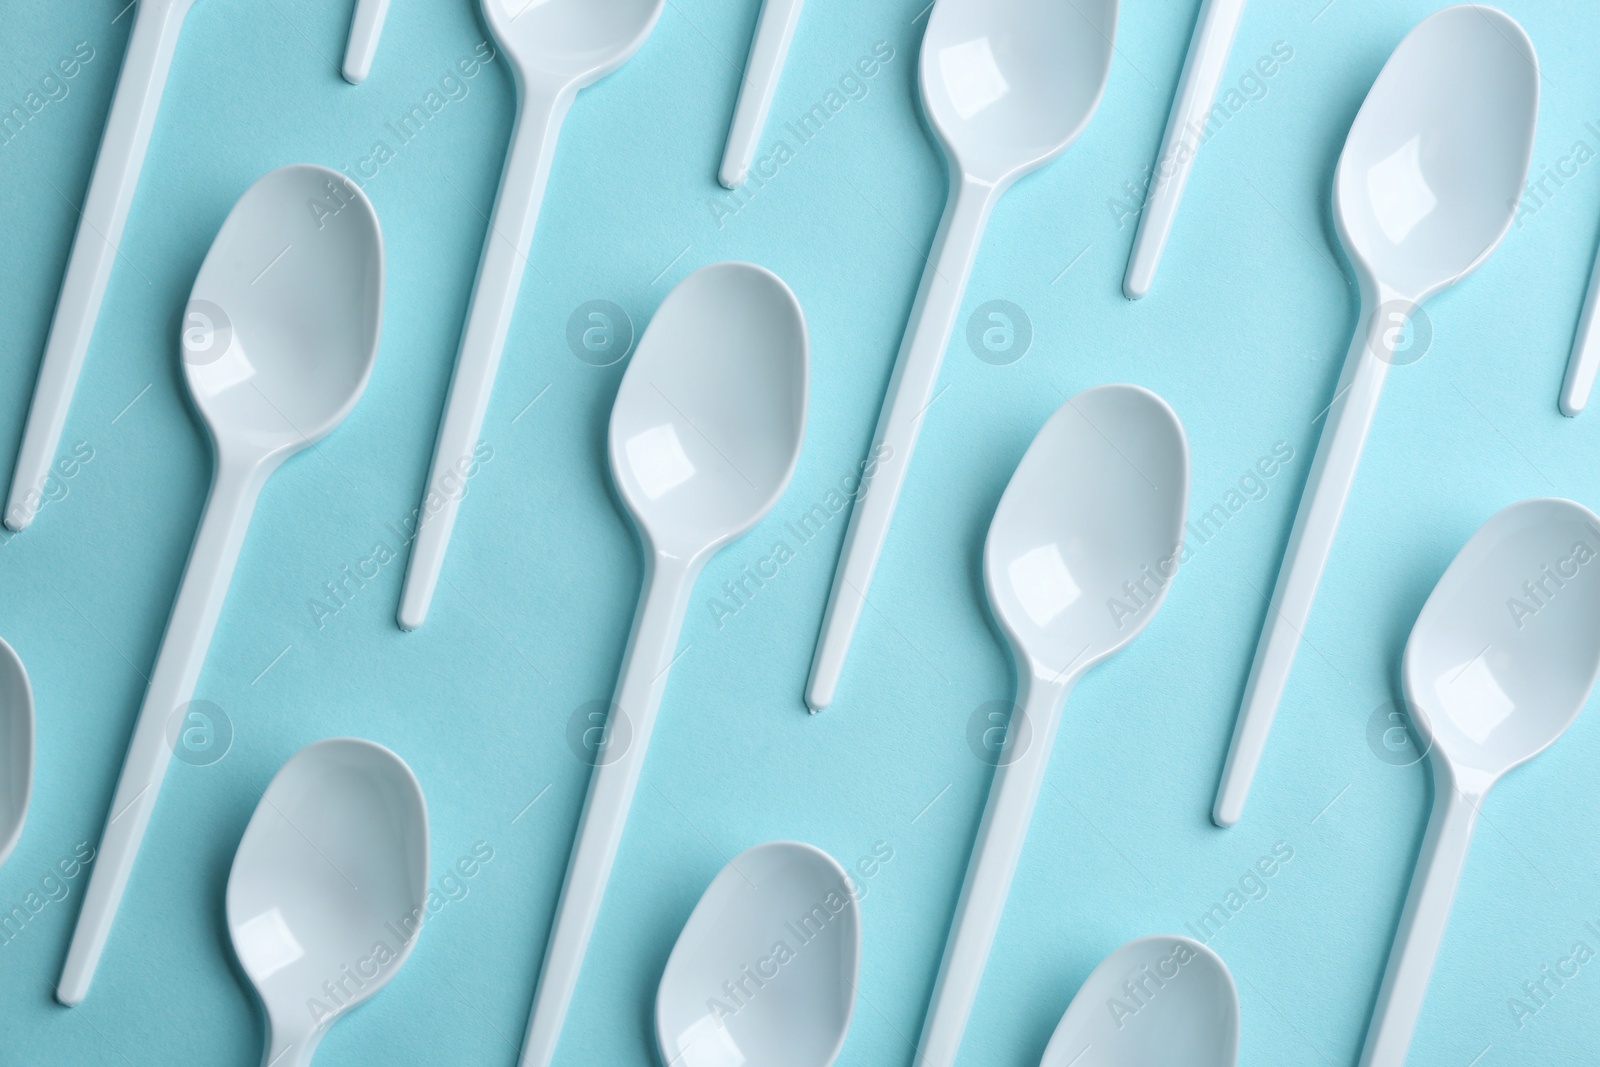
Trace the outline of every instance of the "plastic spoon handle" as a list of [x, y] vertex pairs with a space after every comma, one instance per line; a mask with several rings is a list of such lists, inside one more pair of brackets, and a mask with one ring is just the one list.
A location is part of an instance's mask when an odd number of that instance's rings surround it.
[[1575, 417], [1586, 407], [1600, 364], [1600, 254], [1597, 254], [1560, 396], [1559, 406], [1562, 414], [1568, 417]]
[[289, 1024], [269, 1019], [268, 1031], [269, 1039], [260, 1067], [308, 1067], [326, 1029], [307, 1021], [297, 1020]]
[[744, 184], [772, 103], [785, 59], [799, 19], [804, 0], [765, 0], [761, 10], [744, 78], [742, 82], [719, 175], [719, 182], [728, 189], [734, 189]]
[[1368, 1031], [1359, 1067], [1402, 1067], [1418, 1019], [1464, 866], [1478, 812], [1477, 803], [1437, 777], [1434, 807]]
[[699, 564], [654, 553], [648, 567], [643, 594], [624, 657], [618, 687], [589, 786], [545, 954], [520, 1059], [520, 1067], [548, 1067], [552, 1060], [619, 846], [642, 767]]
[[27, 528], [38, 509], [116, 257], [158, 111], [181, 26], [192, 0], [140, 0], [137, 12], [54, 313], [12, 479], [4, 520], [13, 531]]
[[211, 489], [136, 723], [56, 993], [61, 1003], [76, 1006], [87, 993], [154, 806], [172, 752], [167, 735], [171, 718], [193, 694], [259, 492], [273, 464], [259, 461], [235, 461], [219, 455]]
[[398, 615], [399, 626], [410, 631], [424, 622], [436, 587], [461, 498], [459, 483], [476, 447], [522, 281], [560, 127], [576, 93], [565, 88], [547, 90], [532, 84], [525, 87], [484, 247], [418, 519]]
[[1375, 355], [1386, 331], [1395, 325], [1379, 318], [1378, 310], [1393, 293], [1365, 299], [1363, 313], [1345, 363], [1302, 496], [1258, 644], [1213, 811], [1214, 823], [1227, 828], [1238, 821], [1295, 657], [1378, 406], [1389, 363]]
[[954, 1064], [1000, 921], [1046, 771], [1063, 705], [1073, 683], [1030, 676], [1019, 699], [1021, 723], [1010, 723], [971, 855], [915, 1058], [916, 1067], [949, 1067]]
[[1151, 175], [1148, 195], [1140, 218], [1124, 282], [1125, 296], [1135, 300], [1147, 294], [1184, 191], [1192, 163], [1204, 138], [1205, 129], [1245, 7], [1245, 0], [1203, 0], [1156, 164]]
[[935, 399], [934, 388], [991, 208], [1000, 191], [994, 186], [952, 175], [951, 195], [934, 242], [890, 381], [870, 454], [878, 467], [869, 485], [864, 485], [852, 510], [815, 654], [806, 696], [809, 707], [817, 712], [831, 703], [854, 630], [864, 609], [866, 593], [901, 491], [924, 413]]
[[357, 0], [341, 74], [351, 84], [360, 84], [369, 74], [389, 5], [389, 0]]

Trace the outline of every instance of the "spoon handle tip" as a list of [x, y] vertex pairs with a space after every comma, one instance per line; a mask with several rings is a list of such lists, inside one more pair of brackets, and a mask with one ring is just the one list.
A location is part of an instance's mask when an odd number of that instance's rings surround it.
[[732, 191], [743, 184], [753, 161], [803, 5], [803, 0], [765, 0], [760, 12], [745, 73], [742, 79], [719, 176], [720, 184]]
[[[805, 694], [805, 703], [814, 715], [829, 706], [834, 698], [848, 648], [849, 641], [862, 608], [862, 601], [852, 597], [848, 589], [842, 594], [836, 594], [828, 603]], [[837, 617], [842, 614], [849, 614], [848, 620]]]
[[131, 32], [58, 297], [11, 482], [4, 521], [12, 530], [26, 529], [40, 505], [73, 396], [113, 268], [153, 130], [187, 4], [140, 3]]
[[396, 615], [397, 626], [404, 632], [412, 632], [422, 627], [426, 620], [442, 569], [443, 555], [448, 542], [449, 530], [455, 519], [455, 508], [449, 508], [443, 513], [434, 516], [419, 527], [413, 540], [400, 600]]
[[1376, 355], [1387, 325], [1378, 315], [1391, 301], [1377, 299], [1363, 311], [1331, 405], [1317, 417], [1326, 419], [1301, 498], [1254, 657], [1219, 788], [1214, 817], [1219, 826], [1229, 826], [1238, 820], [1290, 674], [1360, 461], [1375, 416], [1389, 364]]
[[1600, 255], [1597, 255], [1561, 389], [1559, 404], [1562, 415], [1575, 418], [1586, 406], [1600, 366]]
[[213, 484], [133, 730], [64, 965], [59, 994], [65, 1004], [77, 1004], [86, 993], [106, 943], [181, 730], [212, 713], [201, 701], [191, 701], [259, 492], [269, 472], [265, 463], [235, 463], [219, 453]]
[[866, 594], [884, 544], [924, 416], [938, 398], [935, 389], [945, 352], [954, 333], [965, 289], [991, 208], [1000, 190], [972, 179], [955, 180], [919, 288], [889, 383], [868, 458], [863, 462], [861, 488], [851, 512], [812, 665], [806, 701], [816, 709], [831, 703], [854, 631], [867, 603]]
[[342, 75], [351, 85], [360, 84], [370, 72], [389, 5], [389, 0], [357, 0], [353, 16], [347, 48], [342, 68]]
[[1156, 249], [1152, 256], [1144, 246], [1136, 243], [1124, 278], [1123, 291], [1126, 298], [1130, 300], [1138, 300], [1147, 295], [1152, 285], [1156, 263], [1161, 249]]
[[1269, 616], [1260, 641], [1225, 762], [1212, 813], [1213, 824], [1225, 830], [1239, 822], [1297, 651], [1299, 632], [1269, 608]]
[[1148, 292], [1182, 198], [1194, 158], [1206, 138], [1205, 131], [1243, 13], [1246, 0], [1203, 0], [1148, 188], [1131, 252], [1124, 288], [1129, 299], [1139, 299]]
[[483, 427], [525, 271], [560, 126], [574, 94], [564, 88], [545, 97], [535, 85], [521, 87], [516, 122], [484, 244], [423, 495], [416, 512], [416, 532], [412, 542], [398, 620], [403, 630], [420, 627], [433, 597]]
[[1230, 829], [1241, 819], [1243, 806], [1248, 790], [1248, 780], [1245, 780], [1245, 789], [1235, 794], [1220, 792], [1215, 801], [1211, 817], [1214, 825], [1220, 829]]
[[378, 39], [384, 30], [384, 20], [389, 12], [389, 0], [356, 0], [354, 17], [350, 21], [350, 41], [344, 52], [344, 64], [341, 73], [350, 85], [360, 85], [373, 68], [373, 58], [378, 52]]

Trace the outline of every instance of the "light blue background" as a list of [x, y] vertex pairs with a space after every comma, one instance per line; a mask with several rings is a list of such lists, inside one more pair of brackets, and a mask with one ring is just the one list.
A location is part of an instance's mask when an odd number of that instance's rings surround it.
[[[1368, 746], [1368, 719], [1399, 694], [1398, 659], [1417, 610], [1455, 551], [1494, 510], [1528, 495], [1563, 495], [1600, 505], [1600, 413], [1565, 421], [1554, 405], [1600, 224], [1600, 167], [1588, 165], [1516, 228], [1483, 270], [1429, 306], [1436, 337], [1425, 360], [1394, 372], [1246, 818], [1226, 833], [1206, 818], [1258, 628], [1356, 310], [1328, 208], [1331, 174], [1346, 131], [1377, 71], [1429, 0], [1259, 0], [1246, 13], [1228, 83], [1282, 40], [1295, 55], [1202, 152], [1152, 296], [1130, 305], [1119, 287], [1132, 232], [1108, 206], [1154, 157], [1197, 4], [1128, 3], [1104, 104], [1075, 147], [1010, 193], [995, 213], [965, 304], [1008, 298], [1032, 319], [1033, 348], [1013, 366], [986, 365], [956, 338], [835, 707], [811, 718], [799, 700], [845, 520], [837, 517], [748, 607], [719, 627], [704, 601], [863, 457], [945, 192], [944, 164], [919, 124], [915, 77], [922, 0], [812, 0], [803, 16], [768, 129], [806, 110], [880, 40], [896, 57], [746, 208], [717, 226], [715, 172], [756, 12], [756, 0], [671, 0], [652, 39], [624, 70], [582, 95], [568, 118], [484, 436], [495, 456], [472, 481], [430, 622], [409, 636], [392, 623], [403, 565], [396, 561], [319, 629], [307, 603], [416, 507], [512, 118], [506, 65], [492, 63], [366, 186], [386, 229], [389, 274], [383, 347], [366, 396], [341, 430], [276, 474], [262, 497], [196, 696], [223, 706], [238, 731], [231, 753], [206, 769], [175, 763], [89, 1000], [69, 1012], [50, 997], [85, 880], [0, 949], [0, 1064], [254, 1064], [263, 1037], [222, 928], [222, 893], [235, 846], [266, 781], [294, 750], [325, 735], [362, 734], [396, 749], [421, 777], [432, 816], [435, 879], [482, 840], [496, 856], [428, 926], [407, 968], [383, 994], [334, 1028], [317, 1063], [514, 1064], [587, 773], [565, 741], [573, 709], [610, 694], [637, 593], [640, 554], [606, 483], [603, 431], [622, 368], [584, 365], [565, 344], [566, 319], [585, 300], [614, 300], [641, 330], [672, 284], [706, 262], [747, 257], [782, 274], [806, 306], [814, 348], [809, 436], [791, 489], [766, 524], [710, 564], [689, 618], [636, 805], [558, 1058], [563, 1065], [652, 1064], [653, 989], [683, 919], [725, 860], [763, 839], [808, 839], [848, 864], [885, 841], [895, 856], [867, 885], [862, 990], [842, 1065], [909, 1064], [990, 774], [966, 741], [974, 710], [1013, 694], [1012, 669], [983, 607], [978, 552], [996, 500], [1032, 434], [1066, 396], [1095, 383], [1132, 380], [1166, 396], [1189, 430], [1197, 515], [1283, 440], [1296, 457], [1183, 571], [1155, 625], [1075, 691], [964, 1049], [966, 1065], [1033, 1065], [1080, 981], [1109, 950], [1139, 934], [1184, 930], [1280, 840], [1295, 856], [1213, 941], [1240, 985], [1245, 1067], [1355, 1061], [1427, 814], [1426, 770], [1383, 763]], [[0, 908], [19, 903], [79, 841], [95, 841], [206, 491], [211, 458], [178, 373], [177, 320], [203, 254], [235, 198], [266, 169], [303, 160], [350, 168], [486, 34], [470, 0], [396, 0], [370, 81], [352, 88], [337, 77], [351, 5], [320, 0], [200, 0], [189, 19], [62, 447], [85, 441], [95, 453], [29, 530], [0, 548], [0, 631], [29, 665], [39, 708], [38, 783], [22, 843], [0, 874]], [[1600, 923], [1600, 717], [1590, 711], [1551, 752], [1506, 781], [1487, 805], [1409, 1063], [1442, 1067], [1590, 1063], [1600, 1042], [1600, 962], [1590, 964], [1519, 1030], [1506, 1002]], [[8, 471], [132, 16], [118, 0], [3, 1], [0, 103], [8, 109], [84, 39], [96, 57], [0, 154], [0, 469]], [[1600, 11], [1580, 1], [1506, 0], [1538, 45], [1545, 73], [1535, 171], [1600, 138]]]

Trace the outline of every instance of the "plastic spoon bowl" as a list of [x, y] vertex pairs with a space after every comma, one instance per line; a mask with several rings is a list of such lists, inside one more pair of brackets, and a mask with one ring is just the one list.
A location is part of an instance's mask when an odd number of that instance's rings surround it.
[[3, 522], [14, 531], [27, 528], [42, 502], [45, 486], [122, 239], [182, 26], [194, 0], [140, 0], [61, 286], [13, 474]]
[[907, 471], [923, 415], [927, 411], [989, 214], [1000, 196], [1013, 182], [1059, 155], [1075, 140], [1096, 110], [1109, 74], [1118, 9], [1117, 0], [938, 0], [930, 15], [922, 46], [919, 78], [924, 113], [944, 148], [949, 166], [949, 200], [931, 251], [881, 411], [871, 455], [883, 457], [869, 489], [859, 495], [851, 514], [814, 658], [805, 699], [814, 712], [831, 703]]
[[[210, 492], [132, 736], [58, 989], [62, 1004], [76, 1005], [87, 992], [171, 757], [170, 730], [193, 694], [257, 498], [268, 477], [289, 457], [328, 435], [345, 417], [364, 391], [378, 346], [384, 276], [382, 235], [371, 204], [355, 185], [331, 169], [295, 164], [270, 172], [251, 186], [229, 213], [201, 267], [185, 312], [182, 339], [184, 373], [193, 400], [208, 428], [216, 456]], [[324, 204], [327, 214], [307, 210], [312, 200]]]
[[20, 839], [30, 799], [34, 774], [35, 712], [30, 681], [21, 660], [9, 644], [0, 639], [0, 865], [4, 864]]
[[1463, 547], [1425, 603], [1406, 646], [1403, 670], [1406, 696], [1420, 741], [1428, 747], [1434, 787], [1433, 808], [1361, 1058], [1361, 1067], [1402, 1067], [1424, 999], [1482, 802], [1502, 775], [1546, 749], [1571, 725], [1588, 699], [1600, 670], [1600, 518], [1579, 504], [1562, 499], [1535, 499], [1512, 505], [1492, 517]]
[[438, 493], [443, 506], [427, 503], [439, 486], [452, 484], [476, 447], [515, 307], [562, 122], [578, 92], [616, 70], [638, 50], [653, 29], [666, 0], [481, 0], [482, 14], [502, 52], [512, 59], [518, 112], [482, 254], [423, 499], [422, 520], [413, 541], [396, 621], [408, 631], [423, 624], [435, 592], [460, 502], [457, 493]]
[[693, 272], [666, 297], [645, 332], [621, 382], [610, 423], [609, 452], [613, 480], [634, 521], [645, 557], [644, 590], [629, 639], [603, 745], [594, 769], [547, 947], [521, 1057], [521, 1067], [549, 1067], [625, 825], [695, 579], [715, 552], [751, 528], [771, 509], [786, 488], [801, 450], [807, 402], [809, 346], [804, 316], [795, 296], [776, 274], [748, 263], [718, 263]]
[[919, 1046], [917, 1067], [949, 1067], [954, 1063], [1023, 845], [1068, 693], [1082, 675], [1131, 641], [1153, 618], [1179, 565], [1190, 475], [1187, 442], [1177, 416], [1159, 396], [1133, 385], [1107, 385], [1080, 392], [1050, 418], [1024, 456], [1003, 495], [990, 528], [984, 554], [985, 585], [993, 614], [1010, 644], [1018, 675], [1018, 709], [1009, 725], [969, 863]]
[[409, 767], [389, 749], [369, 741], [341, 737], [314, 743], [293, 756], [273, 778], [246, 828], [231, 869], [226, 896], [227, 923], [236, 955], [255, 987], [268, 1020], [269, 1038], [262, 1067], [305, 1067], [332, 1022], [389, 983], [410, 954], [426, 914], [429, 844], [427, 811], [421, 788]]
[[805, 843], [782, 841], [755, 846], [728, 863], [714, 879], [692, 913], [670, 955], [658, 989], [655, 1020], [658, 1049], [664, 1064], [759, 1064], [765, 1067], [831, 1067], [842, 1049], [853, 1013], [861, 956], [861, 915], [856, 893], [846, 872], [825, 852]]
[[1436, 12], [1405, 37], [1380, 73], [1352, 126], [1335, 174], [1335, 215], [1339, 236], [1357, 276], [1363, 308], [1292, 529], [1250, 673], [1214, 808], [1213, 820], [1223, 828], [1237, 823], [1294, 660], [1391, 363], [1410, 361], [1416, 313], [1425, 300], [1455, 283], [1483, 262], [1509, 230], [1530, 162], [1539, 95], [1539, 75], [1531, 43], [1516, 21], [1492, 8], [1464, 4]]
[[1199, 941], [1176, 935], [1141, 937], [1116, 949], [1094, 969], [1079, 990], [1051, 1038], [1040, 1064], [1044, 1067], [1235, 1067], [1239, 1044], [1239, 1000], [1232, 976], [1218, 955]]

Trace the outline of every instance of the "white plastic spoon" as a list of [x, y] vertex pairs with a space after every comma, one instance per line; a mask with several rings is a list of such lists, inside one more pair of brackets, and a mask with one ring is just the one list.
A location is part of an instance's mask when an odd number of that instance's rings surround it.
[[1203, 0], [1158, 156], [1150, 178], [1124, 281], [1124, 294], [1131, 299], [1142, 298], [1149, 290], [1187, 182], [1189, 171], [1205, 137], [1205, 130], [1245, 8], [1245, 0]]
[[694, 581], [712, 555], [755, 525], [783, 494], [799, 456], [807, 407], [809, 347], [804, 315], [793, 293], [774, 273], [748, 263], [720, 263], [699, 269], [684, 279], [660, 305], [622, 378], [609, 427], [610, 467], [616, 488], [632, 516], [645, 558], [644, 589], [627, 645], [602, 752], [593, 771], [545, 955], [521, 1057], [521, 1067], [549, 1067], [631, 806]]
[[744, 77], [742, 81], [719, 175], [719, 182], [728, 189], [737, 189], [745, 181], [773, 100], [783, 67], [805, 0], [763, 0]]
[[831, 703], [908, 468], [924, 413], [935, 398], [934, 389], [986, 223], [996, 201], [1013, 182], [1056, 157], [1074, 141], [1096, 110], [1108, 77], [1118, 10], [1118, 0], [938, 0], [931, 12], [921, 50], [919, 77], [924, 114], [940, 139], [949, 163], [949, 200], [933, 244], [881, 410], [871, 454], [883, 458], [869, 487], [859, 495], [851, 514], [811, 670], [805, 701], [815, 712]]
[[371, 741], [339, 737], [314, 743], [294, 755], [273, 778], [246, 828], [231, 869], [226, 894], [227, 923], [236, 956], [255, 987], [268, 1020], [269, 1040], [262, 1067], [305, 1067], [333, 1021], [389, 983], [410, 954], [426, 914], [429, 850], [428, 817], [421, 788], [409, 767], [391, 751]]
[[357, 0], [342, 68], [342, 76], [351, 84], [360, 84], [369, 74], [388, 9], [390, 0]]
[[9, 644], [0, 639], [0, 865], [4, 864], [20, 839], [30, 799], [34, 774], [35, 712], [30, 681], [21, 660]]
[[1107, 385], [1084, 391], [1064, 404], [1040, 430], [1005, 490], [992, 521], [984, 553], [985, 585], [993, 614], [1009, 641], [1018, 674], [1018, 710], [1009, 726], [970, 860], [919, 1045], [917, 1067], [949, 1067], [954, 1063], [1022, 849], [1068, 693], [1081, 676], [1132, 640], [1156, 614], [1179, 563], [1189, 487], [1188, 449], [1182, 426], [1170, 407], [1154, 393], [1132, 385]]
[[1195, 940], [1175, 934], [1138, 938], [1113, 951], [1085, 980], [1057, 1027], [1041, 1061], [1044, 1067], [1236, 1067], [1239, 1042], [1239, 1003], [1236, 987], [1226, 965], [1209, 947]]
[[1425, 603], [1406, 646], [1403, 670], [1406, 696], [1420, 743], [1427, 747], [1434, 785], [1433, 808], [1362, 1054], [1361, 1067], [1402, 1067], [1421, 1008], [1482, 803], [1499, 777], [1547, 748], [1571, 725], [1587, 701], [1600, 671], [1600, 518], [1571, 500], [1535, 499], [1512, 505], [1492, 517], [1463, 547]]
[[[62, 1003], [75, 1006], [87, 992], [170, 759], [169, 725], [193, 694], [258, 495], [268, 478], [286, 459], [329, 434], [351, 410], [365, 387], [378, 346], [384, 277], [382, 237], [376, 215], [364, 194], [339, 173], [320, 166], [293, 165], [270, 172], [251, 186], [229, 213], [201, 267], [185, 312], [182, 340], [185, 379], [212, 438], [216, 459], [210, 492], [136, 723], [57, 992]], [[322, 216], [307, 207], [316, 200], [333, 212]]]
[[[513, 62], [518, 103], [513, 132], [477, 275], [424, 496], [459, 477], [459, 466], [475, 449], [512, 318], [561, 125], [578, 91], [617, 69], [636, 52], [653, 29], [666, 0], [481, 0], [483, 15], [500, 48]], [[443, 506], [427, 505], [413, 541], [398, 614], [398, 625], [409, 631], [422, 625], [434, 594], [459, 505], [459, 494], [439, 493]]]
[[758, 845], [740, 854], [721, 870], [694, 909], [670, 955], [659, 986], [655, 1014], [656, 1038], [662, 1061], [670, 1066], [757, 1064], [767, 1067], [831, 1067], [842, 1049], [853, 1015], [861, 956], [861, 917], [856, 891], [845, 871], [826, 853], [805, 843], [782, 841]]
[[44, 489], [120, 245], [182, 24], [194, 0], [138, 0], [138, 8], [77, 228], [41, 364], [10, 487], [4, 522], [13, 531], [27, 528], [42, 503]]
[[1531, 43], [1515, 20], [1493, 8], [1462, 4], [1430, 15], [1403, 39], [1375, 81], [1350, 131], [1335, 176], [1335, 221], [1361, 290], [1361, 314], [1301, 500], [1259, 641], [1213, 811], [1217, 826], [1237, 823], [1294, 660], [1391, 363], [1414, 342], [1415, 317], [1423, 301], [1452, 285], [1485, 261], [1507, 232], [1528, 170], [1539, 97], [1538, 70]]

